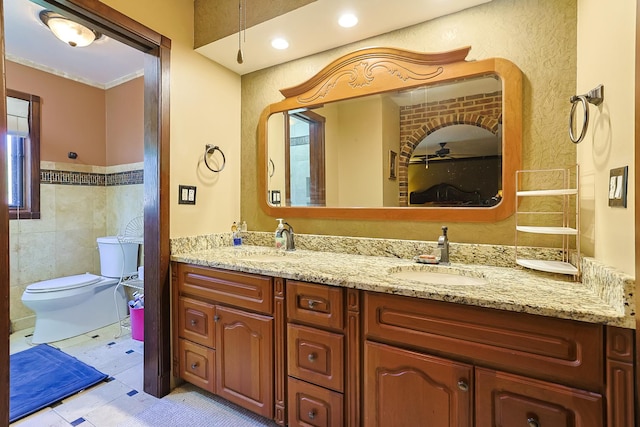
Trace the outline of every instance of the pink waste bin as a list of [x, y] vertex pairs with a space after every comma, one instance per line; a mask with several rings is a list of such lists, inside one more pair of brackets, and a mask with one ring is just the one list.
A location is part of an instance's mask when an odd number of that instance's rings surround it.
[[130, 315], [131, 327], [132, 339], [140, 341], [144, 341], [144, 306], [139, 308], [130, 308]]

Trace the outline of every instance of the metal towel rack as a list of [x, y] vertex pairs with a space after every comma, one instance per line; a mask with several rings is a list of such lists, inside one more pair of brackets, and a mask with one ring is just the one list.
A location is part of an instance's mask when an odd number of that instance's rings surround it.
[[[577, 144], [581, 142], [585, 137], [589, 121], [589, 110], [588, 103], [598, 106], [603, 102], [604, 96], [604, 88], [602, 84], [583, 95], [574, 95], [569, 99], [572, 104], [569, 121], [569, 135], [572, 142]], [[575, 111], [578, 104], [582, 105], [584, 111], [583, 118], [583, 124], [578, 137], [575, 136], [573, 130]]]

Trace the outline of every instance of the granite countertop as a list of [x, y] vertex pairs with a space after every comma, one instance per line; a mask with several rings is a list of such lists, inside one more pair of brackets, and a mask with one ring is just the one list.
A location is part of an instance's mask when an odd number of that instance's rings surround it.
[[[477, 264], [453, 263], [448, 266], [441, 265], [419, 264], [410, 259], [318, 251], [299, 249], [292, 252], [278, 251], [271, 247], [243, 245], [238, 247], [223, 246], [204, 250], [189, 250], [172, 254], [172, 261], [324, 284], [506, 310], [631, 328], [635, 328], [635, 308], [633, 290], [633, 280], [627, 276], [612, 274], [594, 260], [583, 259], [583, 282], [575, 282], [568, 276], [556, 275], [515, 267], [490, 266]], [[408, 271], [429, 271], [454, 275], [452, 283], [435, 275], [433, 280], [446, 283], [436, 283], [429, 279], [418, 281], [398, 273]], [[471, 282], [467, 284], [459, 284], [460, 280]], [[463, 276], [459, 281], [455, 275]]]

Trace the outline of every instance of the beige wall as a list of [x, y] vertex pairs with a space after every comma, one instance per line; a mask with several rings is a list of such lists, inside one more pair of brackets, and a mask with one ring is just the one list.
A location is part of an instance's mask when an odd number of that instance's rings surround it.
[[[583, 94], [600, 84], [604, 85], [604, 102], [599, 106], [590, 106], [590, 124], [585, 138], [577, 147], [577, 156], [581, 169], [582, 251], [635, 277], [635, 241], [634, 202], [635, 198], [634, 177], [635, 173], [634, 156], [634, 109], [636, 1], [603, 2], [598, 0], [578, 0], [577, 75], [576, 93]], [[608, 185], [610, 169], [629, 165], [627, 209], [608, 207]]]
[[[568, 100], [576, 88], [576, 0], [532, 1], [508, 0], [494, 0], [489, 3], [421, 24], [246, 75], [242, 79], [242, 165], [257, 165], [256, 129], [259, 115], [267, 105], [282, 100], [279, 89], [301, 83], [335, 59], [355, 49], [370, 46], [385, 46], [432, 52], [445, 51], [467, 45], [473, 46], [469, 59], [482, 59], [492, 57], [503, 57], [513, 62], [522, 70], [524, 78], [524, 95], [523, 168], [562, 167], [575, 163], [577, 148], [567, 139]], [[294, 226], [297, 232], [309, 233], [434, 240], [439, 236], [442, 223], [394, 221], [391, 217], [381, 221], [357, 221], [287, 218]], [[496, 244], [514, 244], [514, 217], [500, 222], [488, 224], [448, 223], [450, 237], [453, 241]], [[258, 204], [257, 179], [255, 168], [248, 166], [242, 168], [242, 215], [256, 229], [269, 231], [275, 228], [275, 220], [263, 213]]]
[[[382, 96], [382, 148], [380, 170], [382, 172], [378, 178], [382, 180], [383, 192], [383, 206], [398, 206], [399, 202], [399, 179], [389, 179], [389, 162], [390, 150], [392, 150], [398, 155], [400, 152], [400, 136], [398, 132], [400, 128], [400, 116], [398, 106], [388, 97]], [[396, 159], [396, 177], [398, 172], [398, 162]]]
[[[193, 50], [193, 0], [104, 0], [102, 2], [171, 39], [170, 100], [171, 104], [170, 115], [170, 237], [201, 235], [216, 232], [229, 231], [232, 222], [240, 219], [240, 77], [211, 61]], [[227, 162], [224, 170], [217, 174], [208, 170], [202, 162], [206, 144], [218, 145], [224, 152]], [[197, 185], [196, 205], [177, 205], [178, 184]], [[247, 221], [250, 229], [254, 226], [246, 217]]]
[[105, 98], [106, 120], [106, 165], [118, 165], [144, 161], [144, 155], [144, 78], [140, 77], [106, 90]]
[[69, 162], [68, 152], [75, 151], [79, 157], [73, 162], [77, 164], [106, 166], [105, 111], [105, 90], [94, 87], [6, 60], [6, 73], [7, 87], [41, 97], [41, 161]]

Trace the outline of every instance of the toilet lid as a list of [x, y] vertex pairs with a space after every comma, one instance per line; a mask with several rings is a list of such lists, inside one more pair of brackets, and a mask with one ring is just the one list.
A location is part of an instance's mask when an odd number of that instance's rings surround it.
[[26, 288], [26, 292], [34, 293], [58, 291], [77, 288], [93, 284], [101, 280], [103, 277], [88, 273], [83, 274], [52, 279], [34, 283], [30, 285]]

